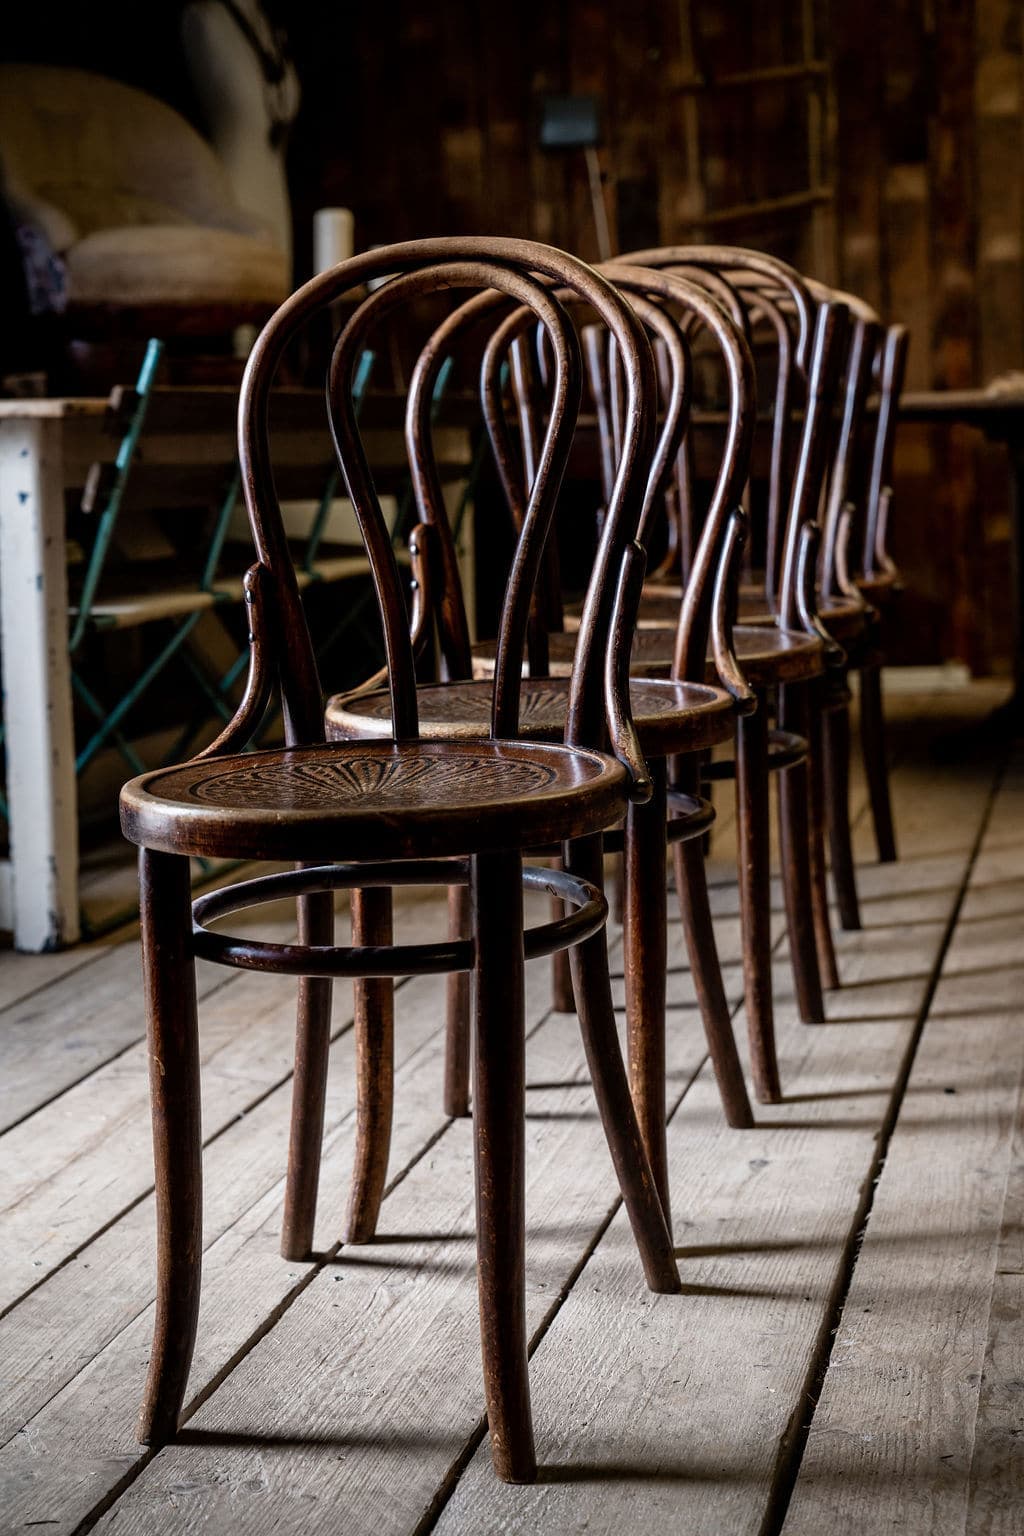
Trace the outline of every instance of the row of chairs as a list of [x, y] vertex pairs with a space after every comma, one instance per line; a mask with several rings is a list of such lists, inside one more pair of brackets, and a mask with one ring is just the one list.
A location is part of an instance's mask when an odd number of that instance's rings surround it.
[[[392, 1106], [393, 978], [423, 972], [449, 975], [446, 1110], [474, 1118], [483, 1379], [495, 1469], [505, 1480], [530, 1481], [536, 1469], [529, 1401], [524, 1272], [525, 960], [555, 956], [555, 1004], [577, 1010], [593, 1088], [649, 1287], [676, 1292], [665, 1140], [666, 853], [671, 848], [680, 909], [710, 1052], [730, 1125], [754, 1121], [724, 992], [708, 901], [702, 846], [714, 815], [707, 784], [736, 777], [745, 988], [755, 1096], [779, 1099], [769, 958], [768, 773], [777, 772], [783, 884], [798, 1005], [805, 1020], [824, 1018], [823, 992], [838, 983], [826, 886], [826, 830], [842, 922], [858, 923], [847, 801], [848, 669], [858, 668], [878, 756], [870, 775], [882, 856], [887, 856], [877, 613], [899, 586], [884, 547], [888, 477], [904, 336], [858, 303], [759, 253], [720, 246], [641, 251], [599, 269], [533, 241], [469, 238], [411, 242], [360, 255], [306, 284], [276, 312], [253, 347], [239, 401], [239, 466], [257, 556], [244, 581], [251, 631], [250, 667], [240, 707], [215, 741], [191, 761], [136, 777], [121, 792], [122, 830], [138, 846], [158, 1205], [158, 1310], [140, 1437], [157, 1444], [175, 1434], [195, 1339], [202, 1242], [196, 958], [298, 977], [296, 1068], [282, 1251], [293, 1260], [310, 1252], [317, 1192], [333, 980], [353, 979], [359, 1068], [357, 1149], [346, 1234], [351, 1243], [373, 1238], [386, 1175]], [[274, 483], [270, 410], [274, 377], [299, 328], [363, 286], [332, 352], [325, 401], [341, 475], [358, 517], [379, 603], [386, 665], [359, 688], [325, 700]], [[515, 544], [490, 640], [472, 634], [433, 446], [431, 400], [443, 369], [473, 370], [504, 506], [477, 509], [481, 559], [512, 523]], [[405, 431], [417, 521], [410, 540], [411, 605], [359, 430], [358, 360], [393, 330], [430, 315], [409, 384]], [[569, 527], [560, 496], [588, 379], [600, 444], [604, 505]], [[392, 890], [424, 883], [449, 888], [449, 935], [430, 944], [394, 942]], [[619, 1048], [608, 963], [605, 855], [622, 855], [628, 1071]], [[296, 899], [298, 938], [289, 944], [227, 934], [217, 920], [282, 895]], [[295, 868], [238, 882], [191, 900], [189, 857], [285, 861]], [[249, 751], [274, 696], [283, 709], [285, 745]], [[562, 557], [593, 551], [581, 593], [563, 592]], [[548, 922], [524, 925], [524, 891], [547, 893], [554, 905]], [[335, 894], [351, 891], [351, 944], [335, 942]], [[436, 296], [471, 289], [437, 324]]]

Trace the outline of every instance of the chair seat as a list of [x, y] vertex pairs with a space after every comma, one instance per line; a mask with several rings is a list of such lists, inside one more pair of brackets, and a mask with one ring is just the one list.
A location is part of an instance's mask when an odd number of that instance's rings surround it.
[[[854, 598], [830, 597], [820, 600], [818, 615], [833, 638], [840, 641], [851, 638], [863, 629], [866, 619], [865, 607]], [[674, 624], [678, 618], [681, 601], [681, 590], [677, 587], [662, 583], [645, 587], [640, 604], [638, 627], [644, 629]], [[766, 601], [763, 585], [744, 582], [739, 593], [739, 620], [743, 625], [768, 626], [776, 624], [775, 616]], [[566, 627], [571, 630], [578, 626], [578, 615], [570, 614], [566, 620]]]
[[524, 847], [598, 832], [621, 818], [626, 796], [626, 772], [616, 760], [598, 752], [525, 741], [402, 742], [381, 739], [224, 756], [146, 773], [126, 783], [121, 794], [121, 825], [128, 840], [156, 851], [211, 857], [324, 861], [459, 856], [488, 850]]
[[856, 583], [868, 603], [876, 607], [883, 607], [899, 598], [904, 589], [902, 579], [897, 572], [882, 572], [869, 576], [857, 576]]
[[[734, 652], [747, 679], [753, 686], [770, 687], [780, 683], [805, 681], [820, 675], [824, 669], [824, 645], [818, 638], [801, 633], [744, 624], [733, 626]], [[634, 635], [630, 671], [635, 679], [667, 677], [672, 667], [675, 642], [675, 629], [667, 627], [638, 629]], [[571, 668], [576, 642], [576, 634], [561, 632], [549, 636], [549, 660], [553, 677], [567, 676]], [[479, 642], [473, 649], [474, 675], [485, 679], [493, 673], [494, 641]], [[708, 656], [705, 676], [708, 683], [714, 683], [717, 673], [713, 658]]]
[[[643, 751], [652, 757], [707, 749], [733, 735], [734, 701], [725, 690], [701, 684], [637, 679], [630, 684], [631, 708]], [[491, 684], [480, 679], [424, 685], [417, 690], [421, 734], [427, 739], [476, 738], [487, 735], [490, 727]], [[564, 732], [570, 686], [566, 676], [537, 681], [524, 681], [520, 709], [520, 731], [528, 740], [561, 741]], [[391, 725], [390, 695], [385, 688], [362, 694], [337, 695], [328, 701], [326, 716], [328, 735], [335, 740], [378, 736]]]

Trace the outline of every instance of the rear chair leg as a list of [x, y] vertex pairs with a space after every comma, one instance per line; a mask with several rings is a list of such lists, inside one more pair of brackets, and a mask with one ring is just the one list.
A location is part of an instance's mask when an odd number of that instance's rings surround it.
[[194, 1348], [200, 1296], [202, 1249], [202, 1183], [200, 1074], [194, 961], [191, 944], [191, 905], [188, 858], [141, 849], [139, 856], [141, 938], [146, 997], [157, 1216], [157, 1282], [155, 1330], [138, 1430], [140, 1442], [158, 1447], [176, 1434]]
[[879, 861], [883, 863], [893, 862], [897, 859], [886, 752], [885, 728], [880, 665], [865, 666], [860, 673], [860, 721], [862, 752], [867, 779]]
[[[710, 911], [702, 838], [691, 838], [672, 846], [676, 888], [693, 979], [711, 1059], [727, 1123], [733, 1128], [750, 1128], [754, 1122], [724, 988], [718, 952]], [[697, 794], [699, 789], [699, 763], [695, 758], [682, 759], [676, 783], [685, 793]]]
[[[367, 978], [354, 983], [354, 1026], [357, 1066], [357, 1125], [355, 1155], [345, 1240], [353, 1244], [370, 1242], [375, 1234], [386, 1181], [393, 1112], [394, 1082], [394, 981], [390, 978]], [[389, 946], [393, 941], [392, 894], [388, 887], [352, 890], [352, 937], [354, 945]]]

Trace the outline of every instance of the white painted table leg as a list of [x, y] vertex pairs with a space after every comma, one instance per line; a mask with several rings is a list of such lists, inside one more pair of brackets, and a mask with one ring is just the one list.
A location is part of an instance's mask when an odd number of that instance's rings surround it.
[[0, 630], [12, 876], [11, 883], [15, 945], [20, 950], [38, 952], [74, 943], [79, 933], [77, 881], [77, 799], [69, 666], [62, 455], [63, 425], [60, 419], [15, 419], [0, 420]]

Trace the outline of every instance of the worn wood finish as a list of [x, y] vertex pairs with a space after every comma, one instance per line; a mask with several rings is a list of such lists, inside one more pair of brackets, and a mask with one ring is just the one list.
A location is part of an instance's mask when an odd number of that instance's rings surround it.
[[[528, 1301], [531, 1340], [555, 1327], [531, 1363], [538, 1455], [547, 1472], [536, 1499], [494, 1483], [487, 1460], [460, 1471], [483, 1407], [478, 1376], [465, 1368], [475, 1345], [470, 1126], [445, 1127], [440, 1111], [442, 985], [429, 977], [402, 986], [395, 1184], [385, 1203], [381, 1247], [327, 1263], [302, 1293], [309, 1268], [282, 1264], [276, 1255], [288, 1084], [269, 1097], [249, 1069], [246, 1026], [255, 1000], [276, 989], [274, 1021], [285, 1073], [294, 987], [229, 974], [220, 1007], [244, 1048], [207, 1077], [208, 1254], [193, 1394], [215, 1388], [177, 1444], [140, 1473], [131, 1441], [132, 1404], [148, 1350], [151, 1200], [119, 1214], [87, 1195], [95, 1239], [0, 1322], [0, 1347], [14, 1391], [3, 1398], [2, 1504], [12, 1528], [47, 1519], [59, 1536], [93, 1520], [114, 1494], [103, 1528], [152, 1533], [195, 1523], [300, 1532], [312, 1508], [328, 1507], [344, 1526], [409, 1536], [429, 1513], [456, 1530], [617, 1528], [763, 1530], [784, 1427], [807, 1418], [805, 1362], [827, 1332], [822, 1323], [844, 1235], [853, 1229], [897, 1062], [912, 1031], [991, 777], [981, 766], [955, 773], [926, 761], [927, 738], [956, 720], [980, 719], [999, 690], [969, 690], [983, 705], [970, 714], [948, 693], [924, 717], [894, 694], [893, 746], [917, 752], [916, 772], [900, 764], [892, 777], [906, 860], [898, 870], [861, 869], [866, 933], [840, 937], [848, 990], [828, 999], [834, 1025], [809, 1031], [793, 1019], [781, 965], [779, 1039], [793, 1102], [771, 1114], [794, 1125], [726, 1134], [709, 1078], [688, 1086], [700, 1054], [700, 1023], [673, 947], [668, 1071], [690, 1127], [677, 1152], [677, 1223], [689, 1290], [661, 1328], [646, 1301], [626, 1237], [611, 1277], [600, 1251], [578, 1272], [616, 1196], [572, 1021], [551, 1017], [528, 1044]], [[986, 967], [1012, 1009], [1018, 977], [999, 969], [1016, 940], [997, 920], [1014, 912], [1019, 809], [1003, 819], [994, 815], [990, 887], [965, 907], [963, 976], [945, 1004], [969, 1056], [974, 972]], [[343, 1189], [351, 1140], [352, 1032], [333, 1047], [324, 1186]], [[711, 875], [724, 962], [741, 954], [732, 913], [730, 817], [723, 813]], [[979, 1415], [972, 1476], [991, 1504], [1015, 1468], [1014, 1452]], [[103, 1077], [106, 1112], [117, 1117], [145, 1063], [130, 1056]], [[896, 1455], [916, 1444], [897, 1393], [881, 1432]], [[42, 1117], [67, 1139], [78, 1119], [75, 1093]], [[822, 1437], [831, 1470], [848, 1486], [847, 1436]], [[969, 1428], [978, 1386], [964, 1385], [946, 1403]], [[547, 1008], [545, 967], [532, 967], [530, 1023]], [[444, 902], [419, 897], [423, 908], [422, 933], [444, 931]], [[106, 1152], [108, 1180], [124, 1180], [121, 1122]], [[329, 1201], [316, 1247], [326, 1253], [337, 1235], [337, 1211]], [[911, 1318], [917, 1288], [895, 1287], [890, 1305]], [[872, 858], [870, 820], [858, 816], [858, 856]], [[923, 1107], [917, 1125], [941, 1147], [941, 1123]], [[22, 1375], [30, 1340], [45, 1376]], [[1014, 1270], [1012, 1225], [996, 1267]], [[622, 1320], [641, 1308], [643, 1325], [635, 1338]], [[950, 1234], [950, 1261], [964, 1246]]]

